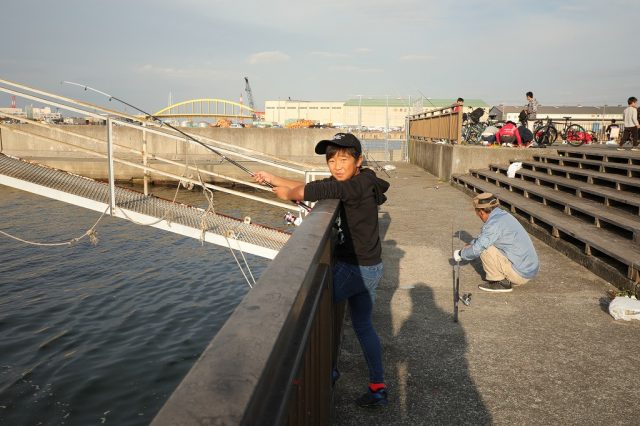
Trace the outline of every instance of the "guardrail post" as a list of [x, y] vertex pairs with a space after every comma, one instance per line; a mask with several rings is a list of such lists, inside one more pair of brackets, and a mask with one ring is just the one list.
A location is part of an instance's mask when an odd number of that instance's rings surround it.
[[142, 131], [142, 146], [143, 164], [145, 167], [143, 173], [143, 177], [144, 195], [147, 196], [149, 195], [148, 189], [149, 177], [149, 173], [147, 168], [148, 164], [147, 140], [146, 123], [142, 123], [143, 130]]
[[108, 170], [109, 192], [109, 207], [110, 215], [114, 216], [115, 212], [115, 177], [114, 173], [113, 150], [113, 124], [111, 118], [107, 118], [107, 148]]

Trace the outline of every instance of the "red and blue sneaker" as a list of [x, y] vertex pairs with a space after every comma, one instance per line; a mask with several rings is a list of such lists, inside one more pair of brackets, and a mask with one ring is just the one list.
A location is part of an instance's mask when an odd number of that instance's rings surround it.
[[380, 386], [378, 383], [378, 386], [369, 386], [368, 391], [356, 400], [356, 404], [361, 407], [374, 408], [382, 406], [386, 406], [388, 403], [388, 397], [385, 385]]

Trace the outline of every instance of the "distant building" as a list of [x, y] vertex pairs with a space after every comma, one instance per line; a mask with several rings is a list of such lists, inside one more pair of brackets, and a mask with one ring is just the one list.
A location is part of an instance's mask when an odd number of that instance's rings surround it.
[[298, 120], [310, 120], [325, 124], [328, 123], [338, 123], [343, 122], [344, 113], [343, 108], [344, 102], [291, 100], [279, 100], [275, 101], [265, 101], [265, 121], [281, 125]]
[[57, 122], [62, 121], [62, 117], [61, 113], [56, 112], [52, 112], [49, 107], [39, 108], [34, 107], [30, 105], [26, 107], [26, 116], [28, 119], [45, 121], [50, 122]]
[[[265, 121], [283, 125], [289, 122], [302, 119], [315, 121], [320, 124], [326, 124], [330, 123], [336, 126], [356, 128], [361, 127], [382, 130], [386, 128], [404, 128], [406, 116], [433, 109], [451, 106], [456, 99], [397, 98], [387, 97], [381, 98], [359, 97], [345, 101], [312, 101], [290, 100], [265, 101]], [[477, 107], [488, 108], [488, 104], [481, 100], [474, 99], [465, 102], [465, 106], [472, 109]]]
[[[7, 108], [0, 108], [0, 113], [7, 114], [9, 114], [16, 117], [26, 117], [26, 115], [24, 111], [20, 108], [17, 108], [9, 107]], [[8, 122], [12, 121], [12, 118], [4, 116], [0, 116], [0, 121], [8, 121]]]

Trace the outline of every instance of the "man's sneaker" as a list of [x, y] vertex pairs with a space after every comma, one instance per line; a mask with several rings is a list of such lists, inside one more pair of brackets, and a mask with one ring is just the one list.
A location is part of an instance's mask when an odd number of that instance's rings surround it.
[[485, 283], [478, 285], [479, 289], [490, 292], [512, 292], [512, 286], [511, 282], [505, 279], [500, 281], [489, 281]]
[[371, 391], [370, 389], [364, 394], [356, 400], [356, 404], [361, 407], [366, 407], [373, 408], [382, 406], [386, 406], [388, 404], [387, 393], [385, 387], [375, 392]]

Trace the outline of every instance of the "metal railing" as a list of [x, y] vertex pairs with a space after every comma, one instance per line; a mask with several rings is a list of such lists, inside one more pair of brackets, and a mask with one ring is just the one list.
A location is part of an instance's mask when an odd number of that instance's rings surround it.
[[[260, 197], [168, 172], [163, 169], [150, 165], [150, 159], [162, 164], [178, 167], [195, 175], [203, 175], [217, 178], [271, 192], [271, 188], [251, 182], [216, 173], [187, 164], [187, 158], [181, 162], [148, 152], [147, 136], [151, 134], [184, 144], [183, 152], [187, 153], [191, 145], [191, 151], [198, 148], [196, 143], [186, 140], [184, 136], [168, 131], [140, 118], [47, 92], [9, 81], [0, 79], [0, 91], [20, 98], [105, 121], [107, 130], [105, 139], [91, 137], [68, 131], [62, 126], [50, 125], [8, 113], [0, 113], [0, 117], [6, 117], [19, 122], [26, 123], [37, 128], [44, 128], [56, 134], [55, 138], [27, 131], [24, 127], [0, 124], [1, 129], [18, 134], [28, 136], [49, 143], [61, 144], [94, 157], [106, 159], [108, 166], [108, 178], [110, 185], [114, 185], [115, 179], [112, 166], [116, 163], [144, 171], [144, 190], [148, 193], [148, 178], [150, 173], [191, 184], [205, 186], [209, 188], [283, 208], [288, 210], [292, 209], [292, 205], [271, 199]], [[309, 171], [300, 164], [282, 160], [245, 148], [236, 147], [226, 143], [199, 136], [192, 136], [197, 140], [207, 144], [224, 154], [274, 167], [306, 177]], [[133, 128], [140, 131], [140, 145], [117, 144], [114, 137], [115, 129], [121, 127]]]
[[410, 139], [429, 141], [440, 140], [444, 140], [450, 142], [456, 142], [460, 143], [462, 136], [461, 132], [462, 128], [462, 110], [455, 113], [451, 107], [446, 107], [432, 110], [418, 114], [410, 116], [408, 120], [408, 133]]
[[363, 151], [364, 151], [368, 159], [379, 161], [407, 161], [407, 141], [404, 139], [381, 139], [375, 140], [365, 139], [361, 139]]
[[152, 422], [153, 426], [214, 424], [219, 425], [330, 425], [332, 409], [332, 369], [336, 364], [344, 314], [344, 304], [336, 305], [332, 304], [332, 271], [333, 225], [336, 218], [339, 204], [338, 200], [325, 200], [318, 203], [263, 274], [254, 288], [238, 306]]

